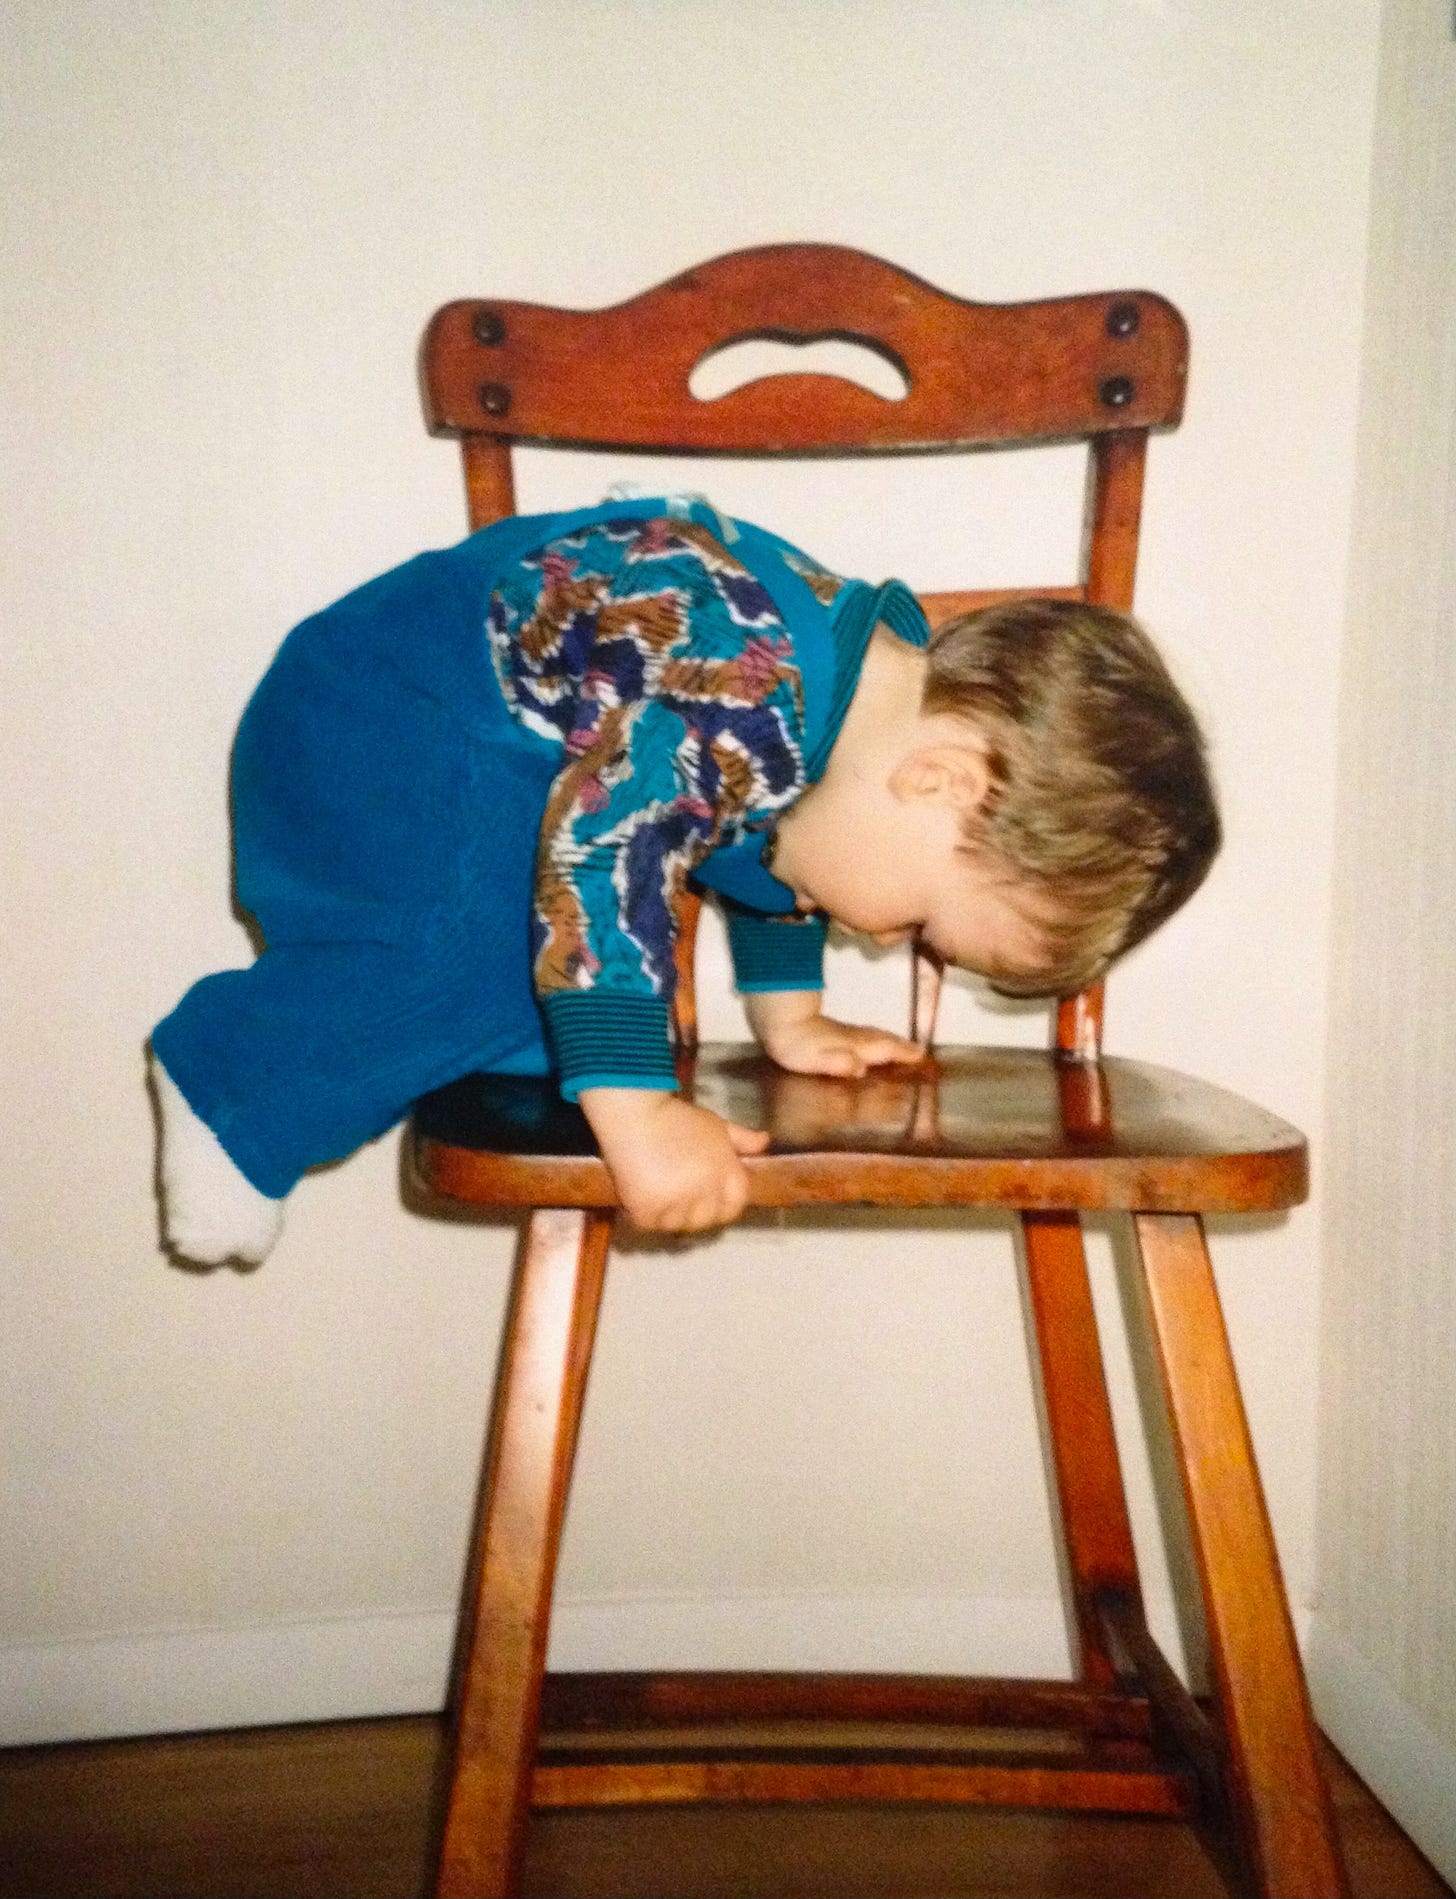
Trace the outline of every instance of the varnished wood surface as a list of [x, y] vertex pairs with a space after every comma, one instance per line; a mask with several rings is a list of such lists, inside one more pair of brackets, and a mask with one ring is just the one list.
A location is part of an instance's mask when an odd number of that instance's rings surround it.
[[[1009, 1806], [1174, 1816], [1191, 1814], [1196, 1803], [1189, 1776], [1118, 1760], [1105, 1763], [1083, 1757], [1071, 1763], [984, 1759], [825, 1759], [820, 1751], [802, 1761], [761, 1758], [735, 1750], [719, 1756], [704, 1754], [694, 1742], [679, 1760], [655, 1759], [641, 1767], [628, 1760], [543, 1762], [534, 1775], [533, 1800], [537, 1808], [739, 1802], [763, 1804], [853, 1802], [947, 1804], [969, 1802]], [[474, 1886], [460, 1891], [476, 1895], [487, 1889]]]
[[867, 1800], [883, 1803], [971, 1801], [1014, 1806], [1189, 1815], [1197, 1803], [1193, 1779], [1160, 1742], [1147, 1701], [1125, 1683], [1115, 1693], [1076, 1681], [902, 1677], [891, 1675], [669, 1672], [641, 1674], [580, 1674], [547, 1677], [541, 1762], [532, 1785], [535, 1806]]
[[456, 1899], [512, 1888], [528, 1814], [531, 1766], [535, 1758], [552, 1591], [569, 1480], [602, 1288], [611, 1221], [598, 1215], [552, 1209], [532, 1215], [514, 1290], [500, 1388], [484, 1477], [477, 1564], [456, 1715], [457, 1765], [447, 1807], [438, 1891]]
[[1261, 1891], [1291, 1895], [1342, 1892], [1345, 1884], [1331, 1836], [1328, 1796], [1312, 1749], [1313, 1721], [1272, 1533], [1201, 1224], [1189, 1215], [1139, 1215], [1134, 1226], [1201, 1585], [1210, 1659], [1225, 1720], [1230, 1758], [1229, 1792]]
[[[1096, 1064], [1060, 1061], [1048, 1051], [989, 1047], [948, 1050], [920, 1068], [881, 1070], [859, 1081], [790, 1075], [742, 1044], [705, 1044], [681, 1070], [684, 1094], [740, 1122], [770, 1130], [772, 1149], [748, 1162], [754, 1205], [764, 1207], [833, 1203], [892, 1205], [968, 1204], [1050, 1210], [1105, 1209], [1232, 1211], [1286, 1207], [1303, 1199], [1307, 1187], [1305, 1142], [1294, 1127], [1229, 1092], [1152, 1065], [1111, 1058]], [[470, 1078], [433, 1097], [417, 1112], [411, 1169], [420, 1195], [480, 1205], [614, 1205], [613, 1189], [579, 1111], [565, 1107], [549, 1086], [515, 1078], [487, 1086]]]
[[1066, 1212], [1022, 1215], [1027, 1287], [1043, 1409], [1047, 1421], [1046, 1452], [1058, 1504], [1054, 1517], [1075, 1636], [1074, 1670], [1084, 1682], [1103, 1689], [1113, 1686], [1118, 1670], [1107, 1644], [1096, 1604], [1099, 1592], [1112, 1590], [1140, 1607], [1141, 1589], [1079, 1218]]
[[1088, 599], [1124, 612], [1132, 610], [1148, 437], [1145, 432], [1122, 432], [1098, 437], [1091, 445], [1091, 481], [1086, 529], [1085, 580]]
[[[437, 1718], [404, 1719], [0, 1752], [0, 1899], [415, 1899], [427, 1890], [445, 1727]], [[867, 1806], [856, 1808], [660, 1808], [541, 1814], [534, 1825], [523, 1891], [531, 1899], [1023, 1899], [1218, 1899], [1228, 1889], [1189, 1827], [1177, 1821], [959, 1809]], [[1355, 1899], [1451, 1899], [1451, 1892], [1337, 1758], [1324, 1749]]]
[[[512, 301], [466, 299], [438, 311], [424, 339], [422, 367], [429, 425], [437, 433], [481, 433], [517, 441], [715, 453], [883, 453], [1072, 437], [1174, 424], [1181, 416], [1187, 368], [1187, 329], [1175, 307], [1147, 290], [1117, 291], [1010, 305], [982, 304], [954, 297], [879, 259], [831, 245], [773, 245], [719, 256], [619, 305], [597, 310], [568, 310]], [[909, 383], [903, 400], [886, 399], [838, 376], [818, 374], [766, 376], [710, 401], [693, 396], [688, 381], [696, 364], [737, 340], [765, 337], [800, 343], [847, 336], [896, 364]]]
[[689, 1672], [552, 1672], [545, 1677], [543, 1720], [547, 1731], [681, 1727], [710, 1721], [795, 1722], [821, 1717], [837, 1723], [934, 1724], [950, 1728], [1021, 1727], [1039, 1731], [1061, 1728], [1126, 1739], [1145, 1739], [1151, 1730], [1147, 1705], [1134, 1695], [1088, 1686], [1075, 1680], [850, 1673], [696, 1670]]

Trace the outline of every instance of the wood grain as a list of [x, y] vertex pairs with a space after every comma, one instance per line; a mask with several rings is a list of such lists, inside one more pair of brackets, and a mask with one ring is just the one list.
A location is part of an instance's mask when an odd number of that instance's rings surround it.
[[[919, 1068], [881, 1070], [860, 1081], [790, 1075], [745, 1044], [706, 1044], [680, 1066], [683, 1093], [737, 1121], [770, 1131], [771, 1150], [748, 1163], [752, 1205], [764, 1207], [822, 1204], [995, 1206], [1033, 1210], [1116, 1209], [1238, 1211], [1291, 1206], [1307, 1192], [1307, 1146], [1297, 1129], [1226, 1091], [1148, 1064], [1109, 1058], [1090, 1071], [1043, 1051], [992, 1047], [947, 1049]], [[419, 1205], [437, 1198], [463, 1206], [615, 1205], [614, 1190], [579, 1112], [565, 1110], [549, 1085], [513, 1080], [502, 1084], [465, 1080], [421, 1105], [415, 1120], [409, 1166]]]
[[570, 1473], [606, 1260], [610, 1221], [579, 1211], [535, 1213], [525, 1234], [506, 1334], [507, 1344], [484, 1480], [479, 1560], [455, 1715], [456, 1769], [450, 1790], [437, 1891], [446, 1899], [481, 1899], [515, 1890], [536, 1750], [551, 1595]]
[[[512, 441], [725, 454], [909, 452], [1072, 437], [1173, 425], [1181, 415], [1187, 367], [1187, 330], [1173, 305], [1147, 291], [1119, 291], [1009, 305], [980, 304], [948, 295], [884, 261], [829, 245], [780, 245], [745, 250], [702, 264], [624, 303], [599, 310], [567, 310], [497, 299], [456, 301], [437, 312], [424, 341], [423, 368], [429, 426], [435, 433], [481, 433]], [[910, 387], [903, 400], [888, 400], [838, 376], [788, 374], [762, 378], [709, 402], [694, 397], [688, 380], [699, 361], [736, 341], [763, 337], [802, 342], [843, 337], [864, 343], [900, 367]]]
[[1030, 1311], [1046, 1426], [1046, 1444], [1058, 1509], [1053, 1515], [1060, 1530], [1070, 1601], [1076, 1675], [1090, 1686], [1106, 1689], [1132, 1669], [1120, 1669], [1108, 1646], [1097, 1607], [1098, 1594], [1111, 1590], [1141, 1606], [1136, 1555], [1103, 1366], [1080, 1221], [1074, 1213], [1024, 1213], [1021, 1220]]
[[1229, 1794], [1250, 1859], [1255, 1889], [1273, 1899], [1338, 1899], [1347, 1889], [1314, 1745], [1314, 1726], [1275, 1548], [1201, 1225], [1193, 1216], [1139, 1215], [1135, 1226], [1201, 1582], [1210, 1650], [1230, 1760]]

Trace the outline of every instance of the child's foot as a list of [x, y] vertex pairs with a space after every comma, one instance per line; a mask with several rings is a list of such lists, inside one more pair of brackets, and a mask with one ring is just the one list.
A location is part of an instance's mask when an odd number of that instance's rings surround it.
[[271, 1252], [283, 1225], [283, 1203], [260, 1193], [235, 1166], [209, 1127], [196, 1115], [159, 1061], [148, 1055], [160, 1116], [160, 1171], [163, 1241], [168, 1251], [195, 1264], [216, 1265], [231, 1261], [256, 1266]]

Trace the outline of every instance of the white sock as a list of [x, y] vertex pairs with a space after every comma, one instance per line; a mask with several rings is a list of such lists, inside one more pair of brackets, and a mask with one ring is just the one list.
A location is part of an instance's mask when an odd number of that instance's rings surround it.
[[210, 1266], [235, 1261], [251, 1265], [260, 1263], [274, 1246], [283, 1225], [283, 1203], [259, 1192], [237, 1168], [208, 1126], [193, 1111], [160, 1062], [149, 1052], [150, 1069], [160, 1113], [160, 1175], [163, 1239], [168, 1250], [189, 1261]]

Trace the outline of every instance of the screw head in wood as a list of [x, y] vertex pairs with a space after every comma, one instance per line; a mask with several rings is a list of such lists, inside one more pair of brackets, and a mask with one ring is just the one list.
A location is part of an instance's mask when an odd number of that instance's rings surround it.
[[1103, 406], [1114, 409], [1124, 408], [1132, 401], [1136, 391], [1135, 383], [1127, 376], [1115, 376], [1105, 379], [1098, 387], [1098, 397]]
[[471, 325], [474, 340], [484, 347], [498, 346], [504, 342], [506, 333], [504, 320], [498, 312], [486, 308], [475, 312]]
[[478, 390], [478, 398], [485, 413], [496, 418], [504, 417], [509, 411], [511, 404], [511, 392], [508, 386], [502, 383], [483, 383]]
[[1109, 337], [1117, 339], [1130, 337], [1136, 334], [1140, 325], [1140, 310], [1136, 303], [1129, 301], [1119, 301], [1110, 307], [1106, 320], [1106, 332]]

